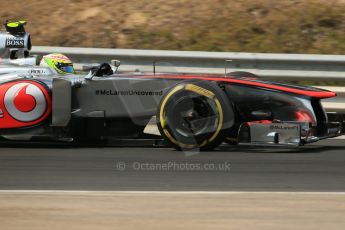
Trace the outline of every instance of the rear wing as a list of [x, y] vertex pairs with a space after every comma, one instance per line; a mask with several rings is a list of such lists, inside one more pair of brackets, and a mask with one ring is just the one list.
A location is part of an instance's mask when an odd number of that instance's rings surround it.
[[[23, 62], [27, 64], [27, 58], [33, 59], [33, 57], [30, 57], [30, 51], [32, 47], [31, 38], [30, 34], [27, 32], [25, 30], [26, 21], [20, 21], [12, 22], [6, 21], [4, 24], [6, 31], [0, 32], [0, 58], [2, 59], [2, 63], [15, 63], [19, 64]], [[36, 64], [36, 60], [31, 64]]]

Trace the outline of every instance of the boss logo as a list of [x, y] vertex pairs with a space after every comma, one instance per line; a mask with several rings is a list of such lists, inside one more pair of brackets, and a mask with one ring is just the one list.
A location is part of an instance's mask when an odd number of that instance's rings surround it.
[[21, 39], [7, 38], [5, 42], [5, 46], [7, 47], [18, 48], [24, 48], [24, 43], [25, 45], [24, 39]]

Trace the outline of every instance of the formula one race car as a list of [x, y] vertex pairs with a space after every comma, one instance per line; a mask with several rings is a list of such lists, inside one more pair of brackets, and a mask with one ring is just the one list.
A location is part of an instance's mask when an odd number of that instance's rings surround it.
[[36, 59], [30, 55], [31, 42], [30, 35], [24, 31], [24, 21], [7, 27], [7, 32], [0, 33], [0, 51], [2, 56], [0, 70], [0, 135], [3, 141], [42, 141], [79, 142], [101, 141], [105, 143], [114, 139], [125, 140], [141, 140], [145, 139], [162, 140], [178, 149], [211, 149], [223, 142], [236, 144], [297, 146], [340, 135], [344, 132], [342, 115], [334, 114], [326, 114], [320, 102], [321, 99], [335, 97], [336, 93], [315, 88], [262, 81], [254, 75], [246, 72], [233, 72], [224, 76], [145, 73], [118, 73], [114, 65], [103, 64], [83, 75], [79, 74], [58, 75], [48, 67], [35, 66]]

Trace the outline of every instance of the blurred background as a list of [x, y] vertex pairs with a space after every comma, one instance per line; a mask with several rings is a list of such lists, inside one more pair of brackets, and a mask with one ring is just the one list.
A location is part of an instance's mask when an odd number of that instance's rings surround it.
[[345, 0], [202, 0], [100, 0], [91, 0], [87, 1], [75, 0], [46, 1], [38, 0], [16, 1], [0, 0], [0, 11], [1, 21], [24, 19], [28, 21], [27, 29], [32, 35], [34, 45], [50, 46], [96, 47], [150, 49], [221, 51], [246, 52], [310, 53], [319, 54], [345, 54]]

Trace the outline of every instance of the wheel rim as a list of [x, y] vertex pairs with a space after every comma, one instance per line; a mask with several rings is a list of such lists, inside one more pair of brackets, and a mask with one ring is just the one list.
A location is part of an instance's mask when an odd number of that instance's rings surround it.
[[175, 103], [174, 107], [170, 110], [165, 113], [169, 126], [173, 128], [175, 136], [179, 135], [187, 138], [206, 135], [215, 131], [217, 127], [219, 120], [219, 114], [216, 107], [215, 103], [209, 98], [192, 93], [189, 94], [189, 95], [179, 98]]

